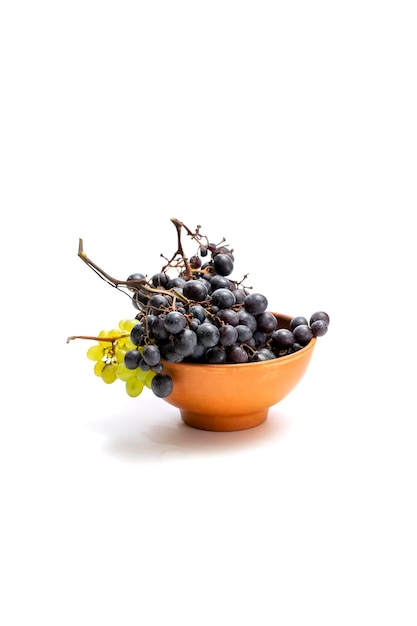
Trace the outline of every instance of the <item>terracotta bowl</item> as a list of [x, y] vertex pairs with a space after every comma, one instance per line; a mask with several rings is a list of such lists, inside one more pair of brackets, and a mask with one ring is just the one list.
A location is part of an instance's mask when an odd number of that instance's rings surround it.
[[[242, 364], [222, 364], [164, 363], [164, 371], [173, 378], [173, 391], [164, 401], [179, 408], [182, 420], [188, 425], [200, 429], [214, 431], [236, 431], [254, 427], [264, 422], [267, 418], [269, 409], [289, 394], [302, 378], [309, 364], [316, 342], [314, 337], [307, 346], [295, 353], [268, 361]], [[289, 328], [290, 317], [275, 312], [278, 322], [278, 328]]]

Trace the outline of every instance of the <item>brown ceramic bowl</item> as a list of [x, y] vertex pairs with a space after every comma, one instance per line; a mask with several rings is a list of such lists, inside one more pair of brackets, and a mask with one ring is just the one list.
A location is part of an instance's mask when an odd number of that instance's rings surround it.
[[[267, 361], [241, 364], [223, 364], [219, 365], [186, 363], [164, 363], [164, 371], [173, 378], [173, 392], [164, 400], [180, 409], [181, 419], [188, 425], [199, 429], [215, 431], [235, 431], [251, 428], [265, 422], [270, 408], [283, 399], [299, 383], [309, 364], [316, 342], [314, 337], [306, 347], [292, 354]], [[278, 322], [278, 328], [289, 328], [290, 317], [275, 312]]]

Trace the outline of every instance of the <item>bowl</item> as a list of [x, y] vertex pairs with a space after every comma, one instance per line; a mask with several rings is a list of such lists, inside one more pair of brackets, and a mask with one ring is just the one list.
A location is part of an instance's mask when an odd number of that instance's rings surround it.
[[[262, 424], [267, 418], [269, 409], [288, 395], [298, 384], [304, 375], [310, 362], [316, 342], [315, 337], [306, 346], [294, 353], [265, 361], [240, 364], [222, 364], [218, 365], [183, 362], [177, 363], [164, 362], [164, 371], [173, 378], [173, 392], [163, 400], [179, 409], [183, 422], [192, 427], [204, 430], [223, 432], [248, 429]], [[278, 313], [274, 313], [278, 321], [278, 328], [289, 328], [291, 317]]]

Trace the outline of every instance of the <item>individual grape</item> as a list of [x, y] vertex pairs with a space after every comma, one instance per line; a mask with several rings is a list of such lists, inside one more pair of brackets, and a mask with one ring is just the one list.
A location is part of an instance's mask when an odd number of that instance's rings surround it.
[[250, 327], [244, 324], [239, 324], [234, 328], [236, 328], [238, 335], [238, 342], [241, 343], [246, 343], [250, 341], [253, 337], [253, 332]]
[[259, 347], [266, 343], [268, 339], [268, 335], [265, 333], [259, 330], [255, 330], [253, 333], [253, 338], [255, 342], [255, 346]]
[[227, 360], [231, 363], [246, 363], [249, 357], [247, 351], [240, 345], [233, 345], [227, 349]]
[[173, 342], [174, 347], [176, 352], [184, 357], [191, 356], [196, 348], [197, 342], [197, 335], [195, 331], [188, 328], [189, 329], [185, 328], [182, 333], [175, 335]]
[[325, 322], [327, 326], [329, 326], [330, 320], [329, 316], [326, 312], [322, 311], [316, 311], [318, 312], [313, 313], [310, 318], [310, 326], [316, 321], [321, 320]]
[[204, 283], [207, 281], [199, 280], [189, 280], [184, 284], [183, 289], [183, 295], [187, 298], [198, 302], [203, 301], [207, 298], [208, 292], [208, 287]]
[[200, 256], [196, 255], [194, 255], [189, 258], [190, 267], [191, 265], [192, 269], [197, 269], [201, 267], [201, 260]]
[[117, 377], [121, 380], [125, 382], [131, 378], [135, 376], [135, 374], [136, 370], [133, 370], [126, 367], [123, 363], [119, 363], [118, 367], [117, 368]]
[[256, 362], [270, 360], [275, 359], [275, 354], [270, 350], [266, 348], [261, 348], [255, 352], [250, 358], [249, 361], [252, 362]]
[[141, 343], [142, 339], [146, 333], [146, 330], [143, 324], [138, 323], [131, 329], [130, 334], [130, 338], [132, 343], [136, 346], [137, 346]]
[[104, 342], [99, 343], [101, 344], [97, 344], [90, 347], [87, 352], [87, 356], [90, 360], [94, 361], [98, 361], [102, 359], [104, 357], [105, 349]]
[[160, 312], [164, 310], [168, 309], [171, 303], [171, 299], [168, 299], [168, 297], [162, 294], [155, 294], [150, 297], [148, 304], [150, 310], [158, 314]]
[[268, 300], [263, 294], [257, 293], [249, 293], [244, 300], [244, 306], [247, 312], [254, 314], [252, 315], [257, 315], [264, 312], [267, 308], [268, 304]]
[[220, 309], [216, 314], [217, 319], [221, 320], [221, 322], [235, 326], [239, 323], [239, 317], [238, 312], [232, 309], [228, 308], [229, 309]]
[[102, 375], [102, 371], [106, 364], [107, 363], [103, 360], [99, 360], [95, 363], [94, 368], [94, 374], [99, 377], [103, 376]]
[[148, 372], [151, 368], [151, 366], [142, 358], [141, 357], [138, 364], [138, 368], [144, 372]]
[[132, 273], [134, 274], [129, 275], [127, 279], [127, 281], [142, 281], [146, 279], [146, 277], [144, 274], [140, 273]]
[[144, 387], [144, 382], [138, 379], [137, 377], [133, 376], [126, 380], [125, 387], [127, 394], [131, 397], [135, 397], [139, 396], [142, 392]]
[[213, 347], [217, 345], [220, 337], [220, 332], [218, 328], [213, 324], [209, 322], [203, 322], [198, 328], [196, 332], [199, 343], [206, 347]]
[[246, 290], [242, 288], [238, 288], [234, 290], [233, 291], [237, 304], [243, 304], [245, 299], [249, 292]]
[[211, 295], [211, 299], [212, 305], [216, 306], [220, 309], [227, 309], [231, 307], [235, 304], [236, 300], [233, 292], [228, 289], [224, 288], [220, 288], [214, 291], [213, 291]]
[[187, 321], [183, 313], [176, 311], [171, 311], [165, 316], [164, 321], [164, 325], [167, 331], [171, 334], [176, 334], [182, 331], [187, 325]]
[[160, 362], [155, 365], [151, 367], [152, 372], [156, 373], [154, 374], [162, 372], [163, 368], [163, 364]]
[[228, 324], [226, 324], [219, 328], [220, 335], [219, 339], [219, 343], [224, 346], [230, 346], [236, 343], [238, 339], [238, 332], [235, 326]]
[[227, 254], [219, 253], [214, 256], [213, 261], [214, 268], [217, 273], [223, 276], [227, 276], [231, 274], [233, 270], [234, 266], [233, 259]]
[[208, 348], [205, 353], [204, 357], [206, 362], [212, 364], [222, 364], [226, 362], [226, 355], [225, 350], [218, 346], [213, 346], [215, 347]]
[[274, 331], [271, 335], [271, 337], [273, 344], [279, 351], [283, 350], [287, 350], [293, 347], [294, 343], [294, 336], [291, 330], [282, 328], [283, 329], [278, 329]]
[[125, 354], [124, 363], [125, 367], [128, 369], [134, 370], [139, 367], [139, 363], [142, 357], [141, 353], [137, 350], [130, 350]]
[[188, 312], [190, 314], [201, 322], [204, 322], [206, 319], [206, 309], [201, 305], [193, 305], [189, 307]]
[[238, 313], [239, 320], [239, 324], [242, 324], [248, 326], [254, 332], [257, 328], [257, 322], [256, 317], [252, 314], [245, 310], [240, 310]]
[[175, 289], [179, 287], [183, 287], [186, 281], [182, 278], [178, 276], [170, 279], [167, 284], [167, 289]]
[[212, 291], [214, 291], [221, 288], [225, 288], [230, 290], [230, 280], [224, 276], [223, 276], [216, 274], [211, 277], [210, 278], [209, 284], [211, 288]]
[[314, 337], [324, 336], [327, 333], [328, 329], [328, 324], [322, 319], [316, 319], [311, 325], [310, 327]]
[[153, 392], [157, 397], [162, 398], [168, 397], [171, 393], [173, 389], [173, 383], [172, 379], [168, 374], [164, 374], [160, 373], [155, 375], [152, 380], [151, 384], [151, 388]]
[[270, 312], [264, 311], [256, 316], [257, 328], [259, 330], [266, 333], [271, 333], [277, 328], [278, 322], [276, 316]]
[[116, 380], [117, 376], [117, 365], [114, 363], [107, 363], [104, 367], [101, 372], [101, 377], [103, 381], [107, 384], [111, 384], [112, 383]]
[[161, 358], [160, 352], [157, 346], [153, 344], [148, 344], [150, 345], [145, 346], [142, 352], [142, 359], [151, 367], [155, 366], [160, 362]]
[[170, 279], [168, 275], [164, 272], [158, 272], [151, 277], [151, 282], [154, 287], [159, 288], [166, 288]]
[[310, 341], [313, 337], [313, 333], [311, 329], [308, 325], [304, 324], [299, 324], [294, 328], [293, 333], [295, 341], [302, 345], [302, 346], [306, 346]]
[[293, 330], [298, 326], [300, 325], [304, 325], [308, 326], [308, 321], [305, 317], [301, 316], [296, 316], [291, 319], [290, 324], [290, 329]]

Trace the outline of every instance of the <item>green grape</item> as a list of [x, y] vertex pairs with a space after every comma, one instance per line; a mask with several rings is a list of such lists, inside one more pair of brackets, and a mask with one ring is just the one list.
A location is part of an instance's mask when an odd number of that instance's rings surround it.
[[104, 346], [100, 344], [97, 344], [90, 347], [87, 352], [87, 356], [90, 360], [95, 361], [100, 361], [104, 356]]
[[94, 374], [99, 377], [103, 376], [102, 375], [102, 372], [107, 362], [100, 360], [96, 362], [94, 366]]
[[131, 397], [135, 397], [139, 396], [142, 392], [144, 387], [144, 383], [135, 376], [134, 376], [127, 380], [125, 385], [127, 394]]
[[135, 376], [135, 374], [136, 370], [128, 370], [123, 363], [119, 363], [117, 367], [117, 377], [124, 382], [126, 382], [131, 378]]
[[117, 349], [115, 355], [115, 357], [117, 361], [119, 364], [123, 364], [124, 362], [124, 357], [127, 351], [126, 351], [123, 346], [123, 350], [122, 348]]
[[142, 369], [138, 367], [138, 368], [133, 371], [133, 372], [138, 379], [144, 383], [146, 382], [147, 377], [149, 373], [149, 371], [143, 371]]
[[156, 374], [156, 373], [151, 370], [150, 370], [146, 372], [145, 373], [145, 385], [150, 389], [151, 389], [152, 381]]
[[111, 384], [112, 383], [116, 380], [117, 376], [117, 364], [113, 363], [107, 363], [104, 367], [102, 371], [101, 376], [102, 380], [107, 384]]

